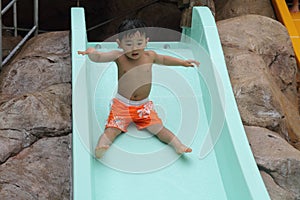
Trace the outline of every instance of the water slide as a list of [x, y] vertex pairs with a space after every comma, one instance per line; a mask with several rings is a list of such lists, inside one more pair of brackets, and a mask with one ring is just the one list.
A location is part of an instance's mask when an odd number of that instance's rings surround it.
[[272, 0], [273, 6], [275, 10], [278, 20], [282, 22], [287, 29], [288, 33], [290, 36], [294, 50], [298, 67], [299, 69], [300, 67], [300, 12], [294, 13], [290, 13], [288, 7], [288, 6], [285, 0]]
[[161, 142], [154, 136], [143, 130], [138, 131], [134, 125], [130, 125], [127, 133], [120, 135], [101, 159], [96, 159], [93, 154], [99, 135], [103, 132], [106, 119], [108, 115], [110, 103], [116, 92], [117, 84], [117, 73], [115, 63], [95, 63], [90, 61], [87, 56], [78, 55], [77, 51], [93, 46], [102, 51], [109, 51], [118, 48], [116, 42], [89, 42], [87, 38], [84, 8], [72, 8], [71, 13], [72, 60], [73, 124], [73, 200], [154, 200], [177, 200], [181, 199], [198, 200], [265, 200], [270, 199], [257, 167], [244, 130], [233, 94], [215, 21], [209, 9], [205, 7], [193, 7], [192, 28], [184, 28], [179, 41], [149, 42], [146, 48], [157, 52], [185, 59], [198, 59], [201, 63], [199, 68], [193, 67], [189, 68], [153, 65], [153, 85], [150, 98], [154, 102], [155, 107], [165, 126], [175, 133], [181, 141], [192, 148], [194, 152], [180, 156], [168, 145]]

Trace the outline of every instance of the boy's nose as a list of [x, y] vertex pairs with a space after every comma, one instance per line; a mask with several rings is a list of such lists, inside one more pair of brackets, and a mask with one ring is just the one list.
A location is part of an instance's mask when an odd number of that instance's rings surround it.
[[136, 50], [138, 49], [138, 46], [137, 45], [133, 45], [133, 48], [131, 49]]

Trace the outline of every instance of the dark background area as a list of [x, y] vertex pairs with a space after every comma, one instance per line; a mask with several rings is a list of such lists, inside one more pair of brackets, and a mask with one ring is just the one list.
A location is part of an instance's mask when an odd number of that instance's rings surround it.
[[[85, 10], [87, 28], [89, 41], [103, 41], [115, 34], [117, 26], [126, 18], [137, 17], [145, 21], [148, 26], [155, 27], [161, 27], [181, 32], [180, 24], [181, 14], [181, 10], [179, 9], [177, 0], [83, 0], [79, 1], [75, 0], [53, 0], [49, 1], [43, 0], [39, 0], [39, 28], [40, 32], [57, 31], [70, 30], [70, 23], [71, 7], [83, 7]], [[33, 0], [23, 0], [21, 1], [17, 1], [17, 9], [18, 27], [30, 29], [33, 25]], [[12, 26], [12, 8], [3, 17], [3, 26]], [[164, 40], [176, 40], [178, 36], [170, 35], [166, 34]], [[2, 9], [9, 3], [9, 0], [2, 0]], [[151, 40], [162, 40], [161, 35], [156, 39], [154, 34]], [[18, 31], [21, 36], [26, 34], [26, 32]]]

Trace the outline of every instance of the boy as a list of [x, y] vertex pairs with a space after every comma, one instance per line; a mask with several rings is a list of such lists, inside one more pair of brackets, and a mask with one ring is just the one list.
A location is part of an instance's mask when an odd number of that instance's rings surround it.
[[146, 51], [144, 50], [149, 40], [146, 36], [146, 25], [141, 21], [137, 19], [132, 20], [126, 20], [119, 26], [117, 43], [122, 50], [116, 50], [108, 52], [98, 52], [93, 48], [89, 48], [85, 51], [78, 51], [78, 54], [84, 55], [88, 55], [91, 60], [95, 62], [116, 62], [118, 69], [118, 92], [112, 103], [111, 110], [106, 124], [104, 133], [100, 137], [95, 152], [96, 158], [101, 158], [114, 140], [120, 133], [127, 131], [127, 127], [131, 122], [135, 123], [138, 129], [146, 129], [158, 137], [161, 141], [166, 143], [173, 147], [178, 154], [189, 153], [192, 149], [182, 144], [179, 140], [171, 131], [164, 127], [161, 120], [153, 108], [153, 102], [148, 100], [152, 84], [152, 63], [164, 65], [192, 67], [195, 65], [199, 66], [200, 63], [194, 60], [184, 60], [164, 55], [160, 55], [153, 51]]
[[298, 1], [300, 0], [293, 0], [293, 4], [291, 8], [290, 7], [290, 12], [294, 13], [299, 12], [299, 2]]

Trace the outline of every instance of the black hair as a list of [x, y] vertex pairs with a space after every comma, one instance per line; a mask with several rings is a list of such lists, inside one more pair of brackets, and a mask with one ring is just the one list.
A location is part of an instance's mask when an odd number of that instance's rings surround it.
[[125, 36], [131, 35], [137, 32], [137, 31], [141, 33], [142, 34], [146, 35], [146, 23], [139, 19], [126, 19], [120, 24], [117, 31], [118, 33], [118, 38], [121, 39]]

